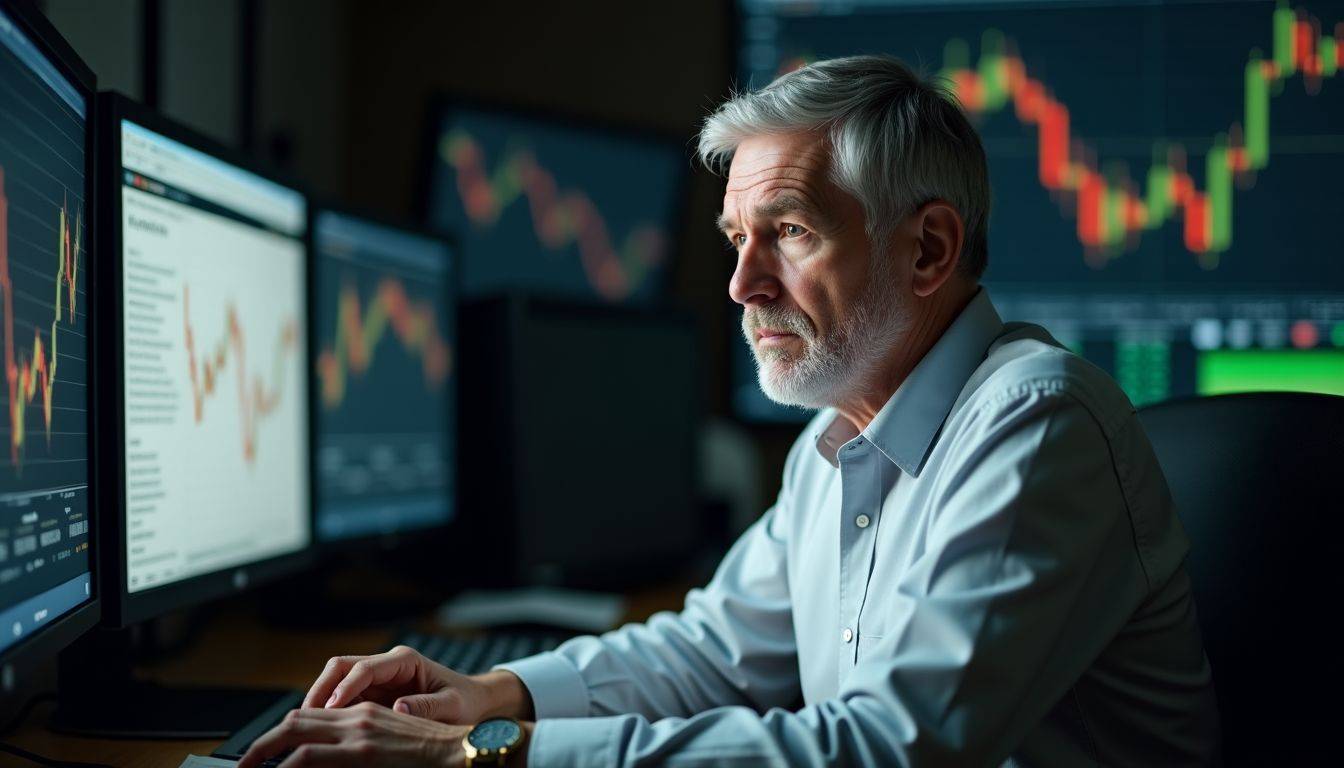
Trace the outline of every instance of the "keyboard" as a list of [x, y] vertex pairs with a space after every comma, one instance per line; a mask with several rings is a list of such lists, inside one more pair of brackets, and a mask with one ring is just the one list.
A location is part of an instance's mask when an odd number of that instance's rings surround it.
[[468, 675], [486, 672], [496, 665], [555, 649], [566, 638], [558, 634], [510, 633], [493, 633], [471, 637], [455, 637], [408, 632], [400, 636], [392, 645], [404, 645], [414, 648], [427, 658], [456, 671]]
[[[567, 637], [557, 633], [491, 633], [474, 636], [448, 636], [406, 631], [396, 638], [390, 647], [404, 645], [414, 648], [427, 658], [463, 674], [477, 674], [488, 671], [497, 664], [519, 659], [556, 648]], [[241, 728], [215, 750], [213, 756], [226, 759], [238, 759], [245, 753], [252, 742], [280, 723], [287, 712], [301, 705], [305, 692], [295, 691], [283, 697], [248, 724]]]

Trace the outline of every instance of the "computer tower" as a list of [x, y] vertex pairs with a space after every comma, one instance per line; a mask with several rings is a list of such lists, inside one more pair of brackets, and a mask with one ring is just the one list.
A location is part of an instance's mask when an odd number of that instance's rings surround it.
[[619, 590], [684, 572], [701, 548], [701, 515], [696, 490], [696, 444], [701, 415], [701, 376], [694, 324], [689, 316], [674, 311], [578, 304], [516, 295], [475, 300], [463, 306], [461, 321], [461, 532], [448, 559], [471, 564], [462, 581], [472, 587], [559, 586]]

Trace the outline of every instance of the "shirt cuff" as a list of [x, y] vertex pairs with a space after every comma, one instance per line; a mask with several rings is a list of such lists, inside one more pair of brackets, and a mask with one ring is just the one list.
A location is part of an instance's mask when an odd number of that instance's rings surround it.
[[532, 698], [536, 720], [556, 718], [579, 718], [588, 716], [590, 702], [588, 688], [578, 670], [570, 660], [555, 652], [548, 652], [493, 667], [511, 672], [520, 678]]
[[551, 766], [563, 766], [567, 768], [582, 768], [586, 766], [608, 768], [622, 764], [618, 750], [622, 730], [630, 715], [596, 718], [539, 720], [536, 724], [527, 753], [528, 768], [547, 768]]

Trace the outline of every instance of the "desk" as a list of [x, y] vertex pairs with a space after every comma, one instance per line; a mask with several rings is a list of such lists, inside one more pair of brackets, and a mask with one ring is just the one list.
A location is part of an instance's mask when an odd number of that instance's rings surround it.
[[[201, 640], [179, 656], [143, 669], [147, 677], [165, 683], [307, 689], [330, 656], [373, 651], [387, 647], [395, 634], [392, 627], [329, 631], [275, 629], [264, 627], [250, 612], [225, 613], [213, 618], [202, 631]], [[99, 762], [123, 768], [177, 768], [188, 754], [209, 755], [219, 741], [153, 741], [90, 739], [61, 736], [44, 728], [55, 703], [44, 703], [34, 708], [15, 732], [3, 740], [52, 759]], [[631, 595], [627, 620], [639, 621], [660, 610], [680, 608], [685, 588], [665, 588]], [[0, 766], [31, 766], [26, 761], [0, 753]]]

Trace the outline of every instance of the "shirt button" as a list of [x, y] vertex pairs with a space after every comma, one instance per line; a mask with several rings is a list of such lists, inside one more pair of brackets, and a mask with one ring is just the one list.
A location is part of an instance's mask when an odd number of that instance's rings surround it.
[[871, 522], [871, 518], [865, 514], [859, 514], [855, 521], [856, 525], [861, 529], [867, 528]]
[[853, 638], [853, 631], [849, 628], [845, 628], [842, 633], [843, 641], [847, 643], [851, 642]]

